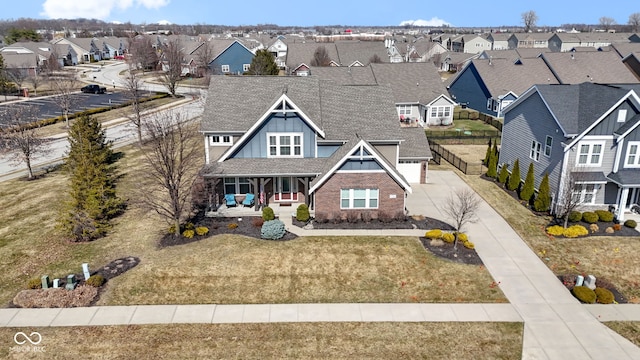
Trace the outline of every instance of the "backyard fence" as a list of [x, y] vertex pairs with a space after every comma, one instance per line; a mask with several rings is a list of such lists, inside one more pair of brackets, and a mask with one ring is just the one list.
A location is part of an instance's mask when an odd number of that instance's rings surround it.
[[470, 163], [466, 162], [439, 144], [434, 142], [430, 141], [430, 148], [432, 152], [434, 163], [440, 164], [443, 158], [445, 160], [460, 170], [464, 173], [468, 175], [481, 175], [484, 171], [484, 167], [481, 162], [475, 163]]
[[425, 130], [426, 135], [429, 139], [433, 138], [444, 139], [458, 139], [462, 140], [469, 139], [480, 139], [486, 142], [490, 138], [501, 138], [501, 133], [497, 130], [473, 130], [453, 129], [451, 130], [446, 130], [442, 131], [438, 130]]
[[480, 120], [487, 124], [491, 125], [500, 131], [502, 131], [503, 125], [501, 121], [494, 117], [490, 115], [478, 112], [478, 111], [467, 109], [463, 109], [454, 111], [454, 120]]

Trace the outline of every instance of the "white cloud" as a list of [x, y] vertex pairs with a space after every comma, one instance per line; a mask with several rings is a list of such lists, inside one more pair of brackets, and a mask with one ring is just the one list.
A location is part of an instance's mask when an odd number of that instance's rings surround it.
[[45, 0], [42, 6], [43, 8], [41, 15], [54, 19], [59, 18], [92, 18], [104, 20], [109, 17], [113, 9], [126, 10], [135, 5], [150, 9], [157, 9], [165, 6], [169, 4], [170, 0], [80, 0]]
[[412, 25], [417, 26], [431, 26], [435, 27], [442, 26], [450, 26], [452, 25], [444, 20], [434, 17], [432, 19], [428, 20], [419, 19], [415, 20], [407, 20], [400, 22], [400, 26]]
[[170, 21], [166, 20], [161, 20], [157, 22], [157, 24], [162, 25], [171, 25], [172, 23]]

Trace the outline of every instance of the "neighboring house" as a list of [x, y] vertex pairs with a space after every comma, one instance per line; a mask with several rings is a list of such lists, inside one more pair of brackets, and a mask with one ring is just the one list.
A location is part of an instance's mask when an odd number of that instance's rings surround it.
[[[517, 99], [505, 112], [499, 163], [512, 166], [517, 158], [522, 169], [527, 169], [533, 162], [535, 173], [535, 187], [538, 188], [544, 173], [548, 173], [554, 209], [559, 199], [568, 191], [587, 208], [607, 209], [609, 205], [615, 206], [617, 219], [622, 221], [632, 205], [640, 203], [640, 99], [638, 95], [639, 85], [628, 85], [614, 86], [586, 82], [572, 85], [534, 85]], [[575, 182], [565, 180], [570, 173]]]
[[[242, 74], [248, 71], [254, 56], [254, 53], [252, 52], [238, 40], [234, 40], [224, 49], [217, 54], [209, 64], [209, 67], [214, 75], [238, 74]], [[214, 43], [214, 52], [217, 48], [216, 43]]]
[[470, 61], [478, 56], [477, 54], [473, 54], [457, 52], [445, 52], [434, 57], [433, 61], [440, 71], [445, 71], [454, 73], [459, 71], [463, 69]]
[[549, 50], [549, 39], [552, 34], [548, 33], [514, 33], [507, 39], [508, 45], [508, 49], [513, 49], [532, 48], [541, 49], [541, 51]]
[[592, 33], [556, 33], [551, 36], [548, 41], [548, 46], [551, 51], [556, 52], [568, 52], [575, 48], [584, 47], [591, 47], [596, 49], [612, 45], [612, 44], [630, 42], [633, 37], [633, 34], [625, 33], [614, 33], [594, 32]]
[[72, 47], [78, 59], [79, 63], [87, 63], [102, 60], [102, 48], [97, 46], [93, 38], [61, 38], [53, 41], [52, 40], [52, 44], [59, 45], [68, 45]]
[[510, 49], [509, 46], [509, 37], [512, 35], [509, 33], [492, 33], [487, 36], [487, 42], [488, 40], [491, 44], [491, 49], [489, 50], [505, 50]]
[[283, 36], [278, 36], [275, 41], [268, 46], [268, 51], [273, 54], [276, 62], [276, 64], [279, 68], [284, 69], [286, 65], [286, 58], [288, 46], [285, 40], [287, 39]]
[[[34, 54], [37, 60], [36, 67], [39, 68], [45, 67], [49, 61], [54, 61], [58, 62], [60, 66], [74, 65], [77, 64], [77, 56], [72, 47], [68, 45], [60, 44], [52, 44], [45, 42], [17, 42], [0, 49], [3, 54]], [[30, 63], [33, 60], [29, 60]]]
[[103, 56], [104, 59], [112, 59], [123, 56], [128, 52], [127, 49], [128, 40], [126, 38], [110, 37], [106, 37], [98, 39], [102, 41]]
[[541, 58], [517, 59], [509, 59], [499, 58], [497, 59], [474, 59], [458, 73], [448, 86], [449, 93], [455, 101], [478, 111], [498, 117], [502, 117], [504, 109], [522, 93], [535, 84], [542, 83], [556, 84], [559, 82]]
[[304, 203], [314, 210], [317, 217], [345, 217], [366, 212], [373, 217], [383, 214], [405, 214], [405, 194], [412, 192], [410, 182], [426, 182], [427, 162], [432, 157], [424, 133], [410, 129], [402, 129], [398, 123], [391, 88], [387, 86], [346, 86], [313, 77], [281, 76], [277, 77], [257, 76], [221, 76], [212, 78], [200, 130], [205, 138], [205, 164], [200, 173], [215, 205], [221, 204], [222, 194], [231, 194], [242, 199], [248, 192], [255, 195], [256, 211], [261, 205]]
[[393, 99], [396, 105], [397, 115], [404, 124], [413, 126], [448, 125], [453, 122], [453, 110], [456, 103], [448, 97], [447, 91], [436, 68], [430, 63], [415, 63], [377, 64], [373, 63], [366, 67], [312, 67], [310, 71], [311, 75], [330, 80], [342, 85], [389, 85], [393, 92]]
[[409, 56], [409, 61], [414, 62], [427, 62], [440, 56], [439, 55], [447, 52], [447, 49], [438, 42], [433, 42], [427, 38], [419, 38], [413, 42], [411, 51], [411, 55], [416, 54], [413, 56]]
[[479, 35], [463, 35], [457, 37], [453, 39], [451, 51], [456, 52], [461, 52], [474, 54], [478, 54], [486, 50], [491, 50], [492, 46], [491, 42], [485, 38]]
[[5, 68], [9, 73], [16, 72], [20, 74], [24, 77], [35, 76], [39, 72], [38, 69], [40, 68], [38, 55], [34, 53], [19, 53], [7, 51], [0, 51], [0, 55], [2, 56]]
[[382, 62], [389, 63], [389, 51], [385, 46], [386, 42], [377, 41], [343, 40], [334, 42], [297, 42], [288, 44], [286, 63], [289, 74], [297, 73], [300, 76], [300, 65], [311, 66], [314, 54], [319, 47], [325, 47], [330, 61], [330, 66], [345, 66], [349, 67], [358, 66], [366, 66], [376, 57]]
[[593, 51], [595, 52], [544, 53], [540, 56], [561, 84], [576, 84], [588, 81], [611, 84], [618, 83], [634, 83], [638, 81], [621, 60], [616, 51]]
[[[288, 75], [296, 73], [300, 75], [307, 71], [313, 60], [315, 51], [320, 47], [324, 47], [330, 60], [332, 66], [339, 66], [339, 59], [335, 43], [318, 43], [311, 41], [305, 41], [301, 42], [293, 42], [288, 44], [286, 60], [286, 67]], [[301, 72], [300, 70], [304, 68], [307, 68]]]

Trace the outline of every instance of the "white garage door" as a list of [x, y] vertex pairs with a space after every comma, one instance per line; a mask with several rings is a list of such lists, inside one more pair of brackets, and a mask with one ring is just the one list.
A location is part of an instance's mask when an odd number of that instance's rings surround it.
[[398, 167], [398, 171], [402, 174], [409, 183], [420, 183], [421, 165], [419, 161], [408, 161], [399, 161]]

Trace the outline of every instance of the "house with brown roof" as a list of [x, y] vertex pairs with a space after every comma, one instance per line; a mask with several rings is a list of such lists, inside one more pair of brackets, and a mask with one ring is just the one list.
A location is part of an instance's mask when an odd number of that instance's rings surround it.
[[543, 53], [540, 57], [552, 72], [559, 83], [566, 84], [578, 84], [586, 81], [613, 84], [638, 82], [636, 78], [622, 62], [617, 53], [612, 51], [604, 52], [597, 51], [595, 52]]
[[374, 61], [389, 62], [389, 54], [384, 42], [378, 41], [343, 40], [345, 41], [327, 42], [322, 43], [316, 42], [294, 42], [288, 44], [286, 60], [287, 72], [290, 74], [303, 75], [307, 75], [309, 67], [314, 65], [312, 63], [315, 51], [322, 46], [326, 51], [330, 60], [328, 66], [365, 66]]

